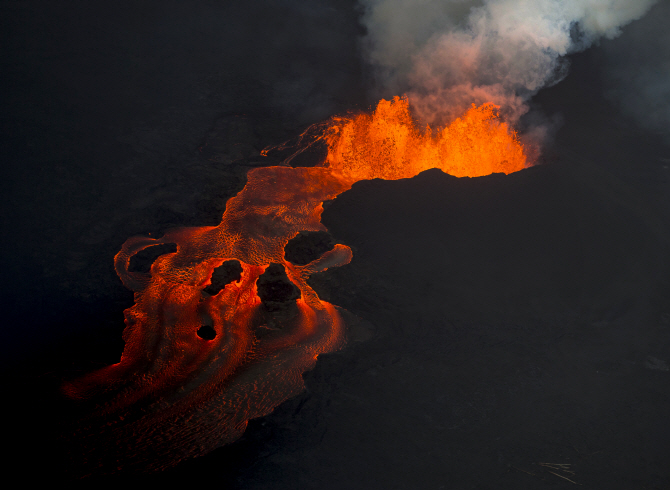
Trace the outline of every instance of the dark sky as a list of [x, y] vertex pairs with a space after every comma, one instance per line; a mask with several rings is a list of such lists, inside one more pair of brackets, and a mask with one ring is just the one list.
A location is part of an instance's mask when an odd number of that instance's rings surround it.
[[[122, 349], [123, 312], [134, 300], [114, 274], [112, 258], [128, 236], [161, 232], [174, 226], [217, 225], [227, 199], [244, 187], [246, 170], [269, 162], [259, 156], [260, 149], [295, 136], [308, 125], [338, 113], [369, 108], [387, 88], [370, 58], [361, 7], [353, 0], [223, 2], [219, 1], [5, 1], [0, 2], [2, 193], [2, 289], [4, 320], [1, 339], [4, 376], [17, 385], [39, 379], [52, 389], [60, 378], [115, 362]], [[492, 207], [502, 199], [511, 211], [492, 216], [463, 197], [442, 204], [463, 208], [494, 230], [501, 221], [539, 247], [538, 263], [555, 254], [555, 274], [566, 271], [565, 288], [573, 288], [582, 269], [589, 289], [581, 299], [556, 293], [547, 278], [547, 303], [537, 299], [535, 314], [561, 322], [629, 321], [635, 313], [654, 324], [630, 362], [669, 363], [667, 325], [659, 319], [670, 310], [664, 276], [667, 270], [670, 154], [670, 42], [667, 29], [670, 6], [662, 1], [643, 18], [624, 27], [620, 36], [566, 57], [571, 69], [562, 82], [540, 90], [527, 101], [532, 111], [519, 122], [525, 130], [539, 124], [548, 130], [541, 162], [553, 170], [507, 181], [500, 192], [481, 184]], [[510, 292], [508, 303], [483, 287], [492, 276], [458, 268], [439, 270], [411, 260], [398, 264], [378, 257], [420, 248], [431, 240], [389, 243], [403, 239], [394, 226], [432, 227], [431, 219], [395, 221], [392, 208], [404, 191], [416, 197], [415, 212], [431, 214], [423, 194], [440, 200], [445, 189], [466, 197], [451, 180], [429, 192], [408, 181], [405, 188], [363, 183], [328, 214], [335, 237], [355, 247], [361, 265], [322, 280], [323, 294], [377, 326], [382, 340], [396, 336], [397, 345], [384, 340], [369, 352], [354, 349], [346, 361], [362, 371], [393, 369], [404, 330], [378, 326], [395, 322], [389, 303], [408, 305], [421, 287], [450, 272], [473, 288], [445, 300], [445, 310], [426, 310], [423, 320], [408, 313], [402, 320], [428, 329], [451, 311], [485, 338], [501, 310], [515, 326], [509, 335], [523, 338], [534, 323], [508, 304], [529, 305]], [[266, 430], [257, 425], [242, 450], [246, 469], [275, 435], [276, 461], [243, 474], [239, 488], [261, 488], [284, 473], [287, 487], [302, 481], [281, 464], [295, 457], [278, 449], [284, 445], [302, 457], [319, 444], [322, 423], [316, 407], [300, 413], [295, 423], [306, 435], [303, 441], [286, 436], [290, 406]], [[332, 361], [311, 380], [317, 408], [345, 402], [325, 386], [346, 386], [357, 375]], [[647, 369], [660, 377], [650, 389], [663, 403], [654, 407], [652, 395], [629, 392], [649, 403], [634, 413], [653, 421], [639, 430], [652, 431], [668, 401], [666, 371]], [[491, 393], [457, 385], [458, 412], [496, 410]], [[437, 366], [418, 362], [420, 351], [436, 341], [428, 332], [402, 360], [403, 373]], [[669, 481], [652, 455], [669, 449], [657, 440], [644, 440], [654, 485]], [[534, 380], [546, 387], [553, 368], [539, 362], [519, 390], [533, 390]], [[453, 254], [483, 253], [481, 270], [489, 270], [496, 256], [466, 243]], [[478, 315], [476, 306], [464, 306], [480, 289], [491, 296], [490, 309]], [[494, 236], [435, 215], [471, 239]], [[394, 386], [381, 384], [386, 389], [371, 393], [375, 407], [390, 403]], [[463, 340], [465, 352], [498, 354], [470, 338]], [[394, 277], [413, 285], [411, 292], [397, 292], [384, 281]], [[583, 247], [558, 246], [561, 236], [582, 240]], [[576, 408], [568, 405], [556, 420], [573, 420]], [[607, 464], [596, 463], [591, 483], [609, 470]], [[650, 291], [643, 301], [629, 291], [642, 284]], [[446, 279], [434, 290], [449, 293], [459, 289]], [[626, 303], [632, 296], [635, 306], [619, 315], [613, 305]], [[387, 423], [409, 423], [400, 407]], [[630, 468], [644, 482], [645, 464], [635, 461]], [[519, 243], [502, 229], [504, 245], [513, 250]], [[540, 281], [529, 265], [519, 280]], [[475, 365], [466, 384], [473, 386], [482, 374]], [[346, 281], [360, 282], [360, 297], [349, 291]], [[611, 415], [612, 427], [630, 422], [625, 416]], [[617, 324], [615, 335], [624, 340], [633, 334]], [[609, 271], [620, 263], [622, 276], [609, 280]], [[331, 432], [347, 426], [346, 417], [333, 422]], [[631, 374], [622, 389], [642, 383]], [[645, 245], [637, 248], [629, 236], [642, 236]], [[516, 257], [500, 269], [525, 263]], [[476, 472], [476, 457], [463, 467]], [[597, 232], [571, 235], [579, 227]], [[573, 431], [591, 431], [588, 421]], [[446, 230], [434, 243], [449, 241]], [[559, 338], [552, 325], [546, 338]], [[565, 372], [578, 376], [577, 363]], [[426, 434], [424, 444], [440, 446]], [[358, 479], [371, 489], [375, 480]], [[623, 353], [612, 362], [629, 362]], [[566, 217], [585, 217], [578, 225]], [[641, 256], [623, 264], [620, 257]], [[603, 345], [589, 336], [590, 347]], [[367, 211], [356, 214], [357, 201]], [[660, 351], [643, 350], [656, 343]], [[521, 218], [506, 222], [512, 212]]]

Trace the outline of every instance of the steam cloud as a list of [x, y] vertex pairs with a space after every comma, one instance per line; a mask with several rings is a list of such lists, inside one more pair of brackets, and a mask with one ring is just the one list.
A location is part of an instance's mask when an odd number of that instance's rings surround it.
[[565, 55], [586, 49], [601, 37], [612, 39], [619, 34], [622, 26], [641, 17], [652, 7], [657, 0], [359, 0], [364, 8], [363, 22], [368, 29], [364, 42], [364, 52], [373, 67], [383, 96], [401, 93], [408, 94], [418, 117], [424, 122], [432, 124], [445, 124], [461, 114], [473, 103], [479, 104], [490, 101], [500, 105], [503, 115], [514, 122], [528, 110], [527, 101], [543, 87], [557, 83], [568, 73]]
[[670, 143], [670, 32], [667, 27], [670, 16], [670, 2], [664, 2], [657, 5], [651, 14], [645, 17], [642, 21], [627, 29], [626, 37], [603, 45], [606, 62], [603, 68], [605, 76], [605, 95], [621, 108], [624, 113], [630, 116], [643, 128], [654, 131], [663, 136], [666, 142]]

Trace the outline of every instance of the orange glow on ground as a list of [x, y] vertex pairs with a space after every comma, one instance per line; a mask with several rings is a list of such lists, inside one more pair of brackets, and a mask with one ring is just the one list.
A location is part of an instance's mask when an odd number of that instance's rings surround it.
[[[317, 355], [339, 349], [346, 340], [342, 322], [336, 308], [320, 299], [306, 282], [311, 274], [349, 263], [352, 256], [350, 248], [341, 244], [307, 265], [295, 265], [285, 260], [284, 247], [301, 231], [326, 231], [321, 221], [322, 203], [348, 190], [355, 181], [374, 178], [395, 179], [411, 177], [424, 170], [437, 167], [455, 176], [478, 176], [498, 172], [509, 173], [524, 168], [526, 159], [521, 145], [506, 124], [498, 120], [492, 103], [470, 109], [464, 116], [438, 132], [419, 131], [411, 118], [407, 99], [397, 97], [390, 101], [382, 100], [372, 115], [363, 114], [348, 118], [334, 118], [321, 136], [328, 145], [328, 158], [323, 166], [302, 168], [268, 167], [249, 170], [246, 188], [228, 201], [221, 223], [215, 227], [180, 228], [168, 231], [162, 238], [133, 237], [127, 240], [115, 258], [115, 268], [124, 285], [135, 292], [135, 305], [125, 311], [124, 349], [120, 362], [67, 384], [63, 389], [72, 398], [94, 400], [95, 411], [74, 436], [80, 452], [72, 457], [95, 473], [99, 467], [153, 470], [166, 468], [186, 458], [201, 455], [241, 437], [249, 419], [263, 416], [304, 388], [302, 373], [313, 368]], [[257, 289], [257, 280], [271, 263], [282, 264], [290, 281], [301, 290], [294, 316], [283, 319], [280, 328], [269, 328]], [[213, 297], [203, 291], [210, 283], [214, 269], [231, 258], [239, 261], [243, 270], [240, 281], [228, 284]], [[175, 242], [178, 251], [158, 257], [148, 273], [129, 272], [130, 258], [147, 247]], [[203, 323], [211, 326], [217, 335], [211, 341], [200, 338], [196, 333]]]

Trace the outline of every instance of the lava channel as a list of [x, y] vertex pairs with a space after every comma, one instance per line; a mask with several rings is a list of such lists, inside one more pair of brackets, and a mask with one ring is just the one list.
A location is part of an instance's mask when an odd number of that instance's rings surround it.
[[[135, 293], [135, 305], [125, 311], [124, 349], [119, 362], [64, 385], [65, 393], [75, 399], [87, 400], [95, 407], [72, 436], [72, 463], [86, 474], [131, 469], [146, 471], [165, 469], [185, 459], [198, 456], [240, 438], [249, 420], [269, 414], [276, 406], [304, 390], [302, 373], [313, 368], [318, 355], [340, 349], [346, 342], [345, 326], [335, 306], [321, 300], [307, 282], [309, 275], [351, 262], [352, 250], [341, 243], [308, 264], [298, 265], [285, 260], [285, 247], [300, 231], [328, 231], [321, 222], [322, 204], [350, 188], [355, 181], [374, 178], [391, 179], [409, 178], [428, 168], [437, 168], [456, 176], [477, 176], [518, 171], [527, 165], [524, 150], [513, 131], [497, 117], [494, 104], [474, 107], [443, 130], [419, 129], [410, 116], [408, 99], [397, 97], [390, 101], [382, 100], [373, 113], [333, 118], [322, 127], [317, 140], [325, 141], [329, 150], [325, 161], [317, 167], [267, 167], [250, 170], [245, 188], [226, 202], [226, 209], [219, 226], [171, 229], [161, 238], [131, 237], [115, 257], [115, 268], [124, 285]], [[159, 256], [146, 273], [130, 268], [132, 257], [146, 249], [161, 244], [176, 244], [176, 251]], [[281, 279], [276, 287], [286, 307], [270, 308], [261, 300], [261, 276], [270, 272]], [[241, 269], [235, 281], [212, 289], [216, 269], [231, 261], [238, 261]]]

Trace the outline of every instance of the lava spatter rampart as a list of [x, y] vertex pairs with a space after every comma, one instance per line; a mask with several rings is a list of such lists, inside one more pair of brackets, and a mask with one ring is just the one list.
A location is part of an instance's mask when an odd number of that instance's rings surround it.
[[[348, 263], [353, 256], [349, 247], [340, 244], [307, 265], [295, 265], [285, 259], [285, 245], [301, 231], [327, 231], [320, 221], [323, 201], [335, 198], [358, 180], [375, 178], [394, 179], [409, 177], [434, 166], [458, 176], [517, 171], [525, 166], [524, 150], [508, 127], [496, 118], [494, 105], [473, 108], [442, 131], [418, 130], [410, 116], [407, 100], [399, 97], [391, 101], [382, 100], [373, 114], [332, 119], [319, 137], [328, 144], [328, 157], [322, 166], [305, 168], [269, 167], [250, 170], [246, 187], [228, 202], [221, 223], [215, 227], [182, 228], [169, 231], [162, 238], [130, 237], [115, 258], [115, 268], [124, 285], [135, 292], [135, 305], [125, 311], [124, 349], [120, 362], [65, 385], [65, 392], [74, 398], [92, 400], [95, 406], [90, 416], [80, 422], [74, 438], [73, 465], [86, 472], [109, 472], [124, 468], [147, 470], [163, 469], [189, 457], [199, 456], [240, 437], [250, 419], [268, 414], [276, 406], [304, 389], [302, 374], [313, 367], [318, 355], [341, 348], [346, 338], [342, 320], [335, 307], [321, 300], [306, 282], [311, 274]], [[263, 307], [256, 284], [271, 264], [299, 289], [299, 297], [290, 309], [277, 313]], [[178, 250], [158, 257], [147, 274], [130, 270], [131, 257], [150, 246], [173, 243]], [[240, 278], [209, 294], [214, 269], [231, 260], [239, 261], [242, 271]], [[207, 336], [198, 335], [206, 326]]]

